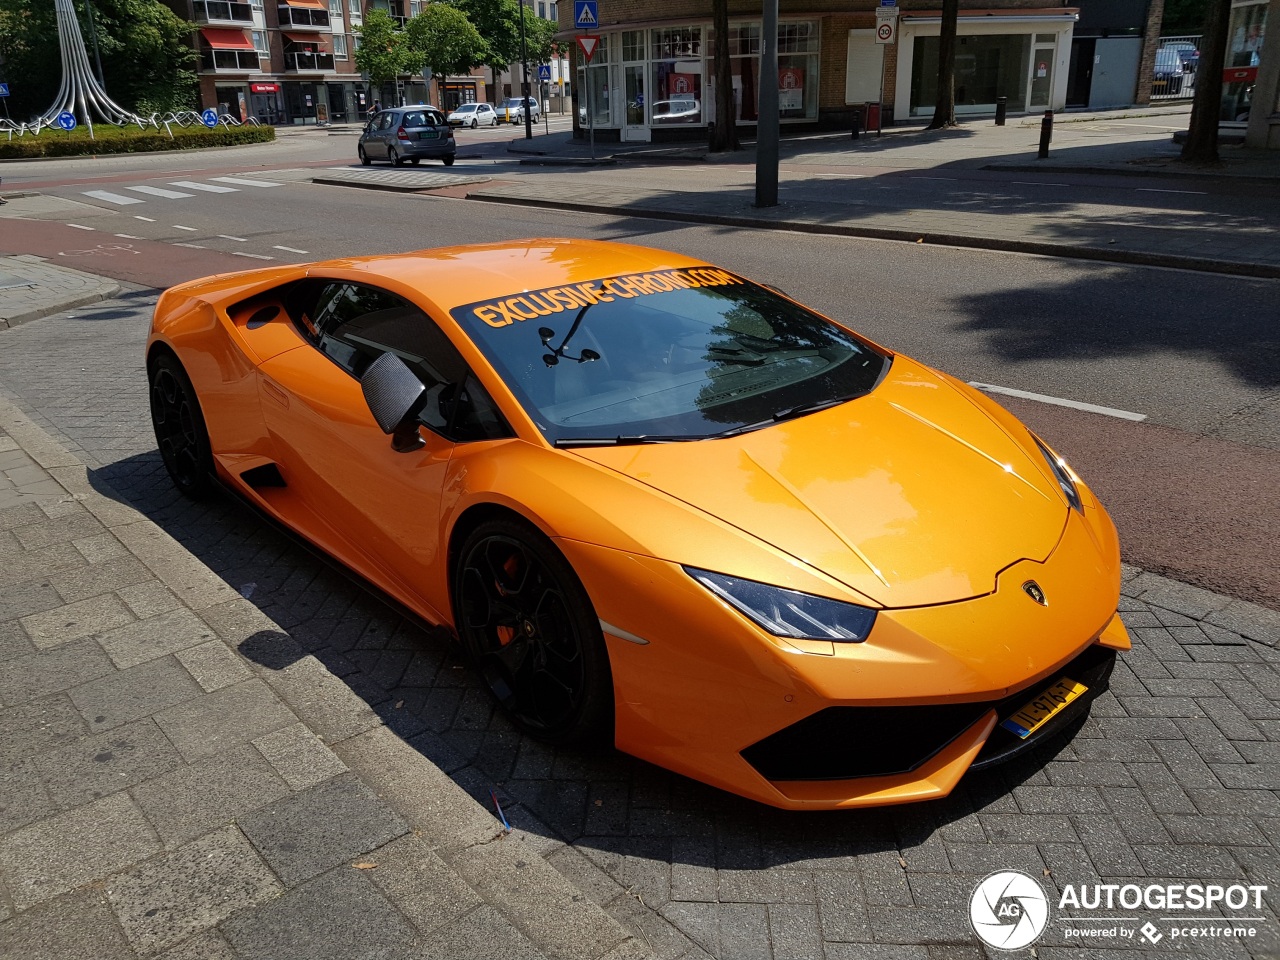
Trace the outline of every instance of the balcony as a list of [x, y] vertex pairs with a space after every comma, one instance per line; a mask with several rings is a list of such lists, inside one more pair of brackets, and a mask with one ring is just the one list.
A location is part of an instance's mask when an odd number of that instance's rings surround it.
[[257, 72], [260, 68], [259, 58], [256, 51], [250, 50], [204, 49], [201, 53], [201, 69], [204, 71], [245, 73], [250, 72]]
[[194, 19], [200, 23], [239, 23], [248, 24], [253, 22], [253, 11], [250, 3], [232, 2], [232, 0], [194, 0]]
[[327, 29], [331, 26], [328, 10], [309, 7], [290, 5], [279, 5], [278, 10], [279, 24], [282, 28], [321, 29]]
[[284, 54], [285, 68], [286, 72], [314, 72], [331, 71], [335, 70], [334, 57], [331, 53], [319, 52], [287, 52]]

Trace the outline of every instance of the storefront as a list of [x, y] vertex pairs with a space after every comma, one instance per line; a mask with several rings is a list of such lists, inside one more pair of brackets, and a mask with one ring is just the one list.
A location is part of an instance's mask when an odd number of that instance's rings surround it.
[[[1028, 112], [1065, 107], [1071, 41], [1076, 14], [1070, 7], [1021, 12], [962, 11], [958, 21], [955, 66], [956, 116], [992, 114], [999, 97], [1007, 97], [1007, 109], [1012, 112]], [[925, 117], [933, 115], [937, 93], [938, 51], [941, 18], [940, 11], [904, 12], [901, 23], [895, 94], [900, 116]]]
[[[713, 33], [709, 22], [621, 30], [602, 34], [588, 68], [579, 56], [577, 78], [579, 128], [586, 128], [589, 120], [605, 138], [629, 141], [669, 141], [704, 137], [707, 124], [715, 121], [715, 62], [712, 52]], [[779, 25], [779, 116], [783, 123], [813, 123], [818, 119], [819, 20], [782, 20]], [[753, 126], [758, 120], [761, 21], [733, 20], [729, 38], [735, 123]]]
[[1235, 0], [1231, 12], [1225, 61], [1221, 116], [1221, 120], [1247, 122], [1256, 90], [1266, 28], [1268, 0]]

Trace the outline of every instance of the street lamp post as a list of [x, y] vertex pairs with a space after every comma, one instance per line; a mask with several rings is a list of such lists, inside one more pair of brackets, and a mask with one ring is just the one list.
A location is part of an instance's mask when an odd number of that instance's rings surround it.
[[522, 57], [522, 82], [523, 110], [525, 125], [525, 139], [532, 139], [532, 122], [529, 102], [530, 94], [530, 88], [528, 72], [528, 60], [525, 18], [525, 0], [519, 0], [520, 12], [521, 53]]

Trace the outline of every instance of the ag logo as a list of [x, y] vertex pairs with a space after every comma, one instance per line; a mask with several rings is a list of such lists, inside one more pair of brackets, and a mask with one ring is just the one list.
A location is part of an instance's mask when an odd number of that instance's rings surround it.
[[970, 899], [970, 920], [974, 931], [983, 942], [996, 949], [1012, 951], [1027, 947], [1038, 939], [1046, 927], [1049, 913], [1048, 900], [1039, 883], [1028, 875], [1018, 871], [1002, 871], [990, 875], [977, 885]]

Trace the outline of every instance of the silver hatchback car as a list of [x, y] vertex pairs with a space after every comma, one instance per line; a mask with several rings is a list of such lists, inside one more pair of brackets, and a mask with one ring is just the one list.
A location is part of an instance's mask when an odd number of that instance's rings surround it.
[[387, 160], [397, 167], [407, 162], [417, 165], [422, 159], [440, 159], [447, 166], [453, 165], [456, 155], [456, 140], [444, 114], [433, 106], [419, 104], [413, 106], [389, 108], [381, 111], [369, 120], [359, 140], [357, 151], [361, 163], [368, 166], [372, 160]]

